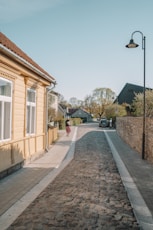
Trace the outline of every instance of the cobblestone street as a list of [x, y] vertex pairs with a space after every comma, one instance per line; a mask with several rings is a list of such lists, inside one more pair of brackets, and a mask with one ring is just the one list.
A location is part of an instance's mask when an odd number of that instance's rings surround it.
[[102, 129], [97, 128], [97, 126], [92, 124], [88, 125], [81, 125], [78, 129], [77, 139], [75, 149], [75, 154], [74, 158], [71, 162], [56, 178], [31, 204], [16, 220], [8, 229], [11, 230], [49, 230], [47, 229], [56, 230], [71, 230], [75, 229], [80, 230], [130, 230], [128, 229], [136, 230], [140, 229], [138, 224], [134, 216], [133, 211], [124, 188], [119, 174], [103, 132]]

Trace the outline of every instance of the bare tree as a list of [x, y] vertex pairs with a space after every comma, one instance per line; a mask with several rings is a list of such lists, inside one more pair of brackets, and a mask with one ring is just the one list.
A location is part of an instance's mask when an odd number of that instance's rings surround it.
[[97, 114], [100, 118], [105, 115], [104, 114], [104, 113], [106, 105], [111, 104], [113, 101], [114, 96], [115, 98], [115, 94], [111, 89], [107, 88], [96, 88], [93, 92], [93, 98], [95, 99], [92, 99], [96, 102], [97, 106]]
[[87, 95], [84, 100], [83, 107], [87, 112], [94, 116], [95, 116], [95, 109], [97, 106], [93, 99], [93, 96], [91, 95]]
[[78, 99], [75, 97], [73, 97], [69, 99], [69, 103], [71, 104], [72, 108], [79, 107], [78, 103]]

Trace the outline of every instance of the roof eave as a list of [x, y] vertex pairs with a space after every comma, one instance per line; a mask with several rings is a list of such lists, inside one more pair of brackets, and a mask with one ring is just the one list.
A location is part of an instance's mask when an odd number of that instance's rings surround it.
[[24, 59], [13, 52], [6, 47], [1, 44], [0, 45], [0, 50], [1, 50], [8, 55], [18, 62], [25, 66], [27, 68], [31, 70], [46, 80], [54, 84], [55, 86], [56, 84], [56, 82], [54, 78], [48, 75], [47, 75], [35, 67]]

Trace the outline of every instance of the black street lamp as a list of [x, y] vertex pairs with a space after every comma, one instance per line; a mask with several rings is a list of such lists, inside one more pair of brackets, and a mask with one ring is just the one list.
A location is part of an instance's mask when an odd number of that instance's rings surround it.
[[146, 45], [145, 42], [146, 38], [145, 37], [141, 31], [134, 31], [131, 36], [131, 39], [128, 45], [125, 46], [128, 48], [135, 48], [139, 46], [138, 44], [134, 43], [133, 36], [136, 33], [140, 33], [142, 37], [142, 48], [144, 51], [144, 78], [143, 93], [143, 124], [142, 139], [142, 159], [145, 159], [145, 137], [146, 121], [146, 100], [145, 89], [146, 91], [145, 82], [145, 62], [146, 62], [145, 58], [146, 60], [145, 55], [146, 48], [145, 45]]

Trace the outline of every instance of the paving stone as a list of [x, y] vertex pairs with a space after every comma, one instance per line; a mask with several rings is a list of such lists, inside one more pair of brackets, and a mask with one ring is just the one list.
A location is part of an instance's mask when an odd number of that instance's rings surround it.
[[133, 229], [137, 230], [140, 229], [135, 217], [119, 174], [103, 132], [97, 132], [87, 128], [85, 130], [82, 125], [78, 130], [78, 134], [75, 149], [75, 154], [74, 158], [71, 162], [56, 178], [32, 203], [16, 220], [8, 229], [9, 230], [24, 229], [24, 227], [31, 230], [37, 229], [38, 230], [74, 230], [116, 230]]

